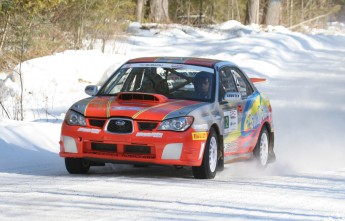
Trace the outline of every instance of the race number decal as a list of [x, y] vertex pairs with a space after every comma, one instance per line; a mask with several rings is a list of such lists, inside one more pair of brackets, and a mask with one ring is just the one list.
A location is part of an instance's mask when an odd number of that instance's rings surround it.
[[233, 131], [236, 131], [238, 126], [238, 118], [237, 111], [238, 110], [234, 109], [227, 112], [224, 112], [224, 133], [229, 133]]

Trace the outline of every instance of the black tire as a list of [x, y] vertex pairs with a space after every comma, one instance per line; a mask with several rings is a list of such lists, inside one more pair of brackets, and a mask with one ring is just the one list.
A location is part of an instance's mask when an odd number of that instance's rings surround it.
[[192, 167], [193, 175], [196, 179], [213, 179], [215, 176], [217, 171], [218, 153], [219, 145], [217, 133], [215, 132], [213, 128], [211, 128], [206, 144], [205, 148], [202, 162], [201, 166], [194, 166]]
[[65, 164], [67, 171], [71, 174], [84, 174], [88, 173], [90, 166], [90, 161], [82, 159], [83, 158], [65, 158]]
[[269, 157], [270, 139], [268, 131], [265, 126], [261, 129], [261, 131], [257, 141], [256, 145], [253, 152], [255, 160], [257, 161], [258, 165], [258, 167], [263, 168], [265, 168], [267, 165], [269, 161]]

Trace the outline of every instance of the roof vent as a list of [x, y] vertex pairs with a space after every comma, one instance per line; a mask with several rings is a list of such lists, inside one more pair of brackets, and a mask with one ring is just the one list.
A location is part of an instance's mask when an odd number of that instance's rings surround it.
[[118, 94], [117, 97], [118, 100], [127, 101], [137, 100], [138, 101], [146, 101], [157, 102], [162, 103], [160, 102], [165, 102], [169, 99], [163, 95], [159, 94], [142, 93], [134, 92], [122, 92]]

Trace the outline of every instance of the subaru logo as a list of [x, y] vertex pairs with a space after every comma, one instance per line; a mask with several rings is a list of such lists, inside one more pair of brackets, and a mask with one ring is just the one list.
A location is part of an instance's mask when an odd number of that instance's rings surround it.
[[122, 120], [116, 120], [115, 123], [117, 126], [124, 126], [126, 122]]

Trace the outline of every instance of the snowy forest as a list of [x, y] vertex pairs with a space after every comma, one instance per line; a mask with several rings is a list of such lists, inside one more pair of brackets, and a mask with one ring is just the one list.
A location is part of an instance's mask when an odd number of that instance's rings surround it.
[[[19, 63], [29, 59], [63, 51], [67, 49], [93, 49], [95, 40], [100, 38], [103, 42], [103, 51], [106, 40], [124, 37], [124, 32], [131, 21], [139, 21], [145, 29], [145, 23], [181, 24], [202, 27], [214, 24], [218, 24], [230, 20], [236, 20], [245, 25], [249, 24], [272, 25], [281, 25], [295, 31], [304, 31], [303, 25], [310, 27], [325, 27], [329, 21], [344, 20], [345, 8], [345, 0], [173, 0], [60, 0], [0, 0], [0, 72], [11, 70]], [[83, 44], [83, 39], [88, 39], [87, 44]]]

